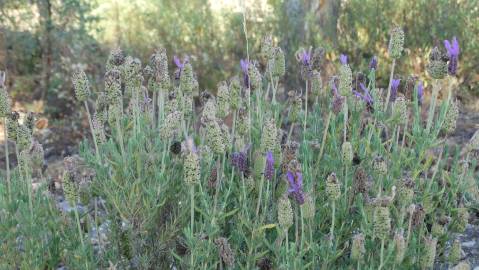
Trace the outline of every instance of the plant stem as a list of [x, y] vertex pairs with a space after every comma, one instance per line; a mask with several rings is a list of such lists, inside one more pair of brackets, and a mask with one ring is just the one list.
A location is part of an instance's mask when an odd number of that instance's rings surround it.
[[381, 270], [383, 266], [384, 260], [384, 239], [385, 238], [381, 239], [381, 244], [380, 259], [380, 264], [378, 270]]
[[[260, 185], [258, 199], [256, 209], [256, 217], [258, 217], [260, 207], [261, 203], [262, 195], [262, 191], [264, 183], [264, 175], [261, 176]], [[264, 172], [264, 167], [263, 170]]]
[[306, 80], [305, 83], [305, 114], [303, 124], [303, 138], [304, 138], [306, 130], [307, 119], [308, 113], [308, 80]]
[[332, 247], [334, 235], [335, 219], [335, 201], [332, 201], [332, 220], [330, 230], [330, 234], [329, 238], [330, 242], [330, 246]]
[[90, 111], [88, 105], [87, 101], [85, 99], [84, 104], [84, 105], [86, 109], [88, 117], [91, 133], [93, 140], [95, 148], [97, 161], [100, 162], [100, 156], [98, 146], [96, 139], [95, 133], [93, 125]]
[[429, 134], [432, 123], [434, 116], [437, 98], [439, 87], [439, 81], [436, 79], [435, 79], [433, 84], [432, 95], [429, 110], [428, 119], [426, 129], [426, 134]]
[[329, 127], [332, 116], [332, 112], [330, 110], [327, 118], [325, 126], [321, 143], [320, 148], [320, 152], [318, 157], [318, 161], [320, 161], [324, 150], [324, 146], [326, 141]]
[[395, 57], [392, 61], [392, 64], [391, 69], [389, 82], [387, 96], [385, 101], [384, 112], [387, 112], [387, 110], [391, 93], [391, 90], [393, 78], [396, 61]]
[[[193, 239], [194, 235], [194, 209], [195, 205], [194, 200], [194, 185], [192, 184], [190, 184], [190, 224], [191, 236]], [[193, 267], [194, 261], [193, 252], [191, 252], [190, 259], [191, 266]]]
[[118, 140], [120, 145], [120, 149], [123, 160], [125, 161], [125, 153], [124, 144], [123, 133], [121, 129], [121, 126], [119, 117], [120, 116], [116, 117], [116, 125], [118, 136]]
[[11, 202], [11, 188], [10, 169], [9, 158], [8, 139], [7, 119], [7, 117], [4, 117], [4, 145], [5, 151], [6, 171], [6, 178], [7, 186], [8, 198], [8, 202]]
[[348, 115], [348, 101], [347, 98], [344, 104], [344, 118], [343, 135], [343, 142], [346, 142], [347, 140], [347, 131]]
[[[158, 92], [156, 91], [154, 91], [153, 94], [152, 112], [151, 121], [152, 121], [152, 125], [153, 129], [156, 129], [157, 122], [155, 117], [156, 115], [156, 108]], [[156, 87], [155, 89], [157, 89]]]

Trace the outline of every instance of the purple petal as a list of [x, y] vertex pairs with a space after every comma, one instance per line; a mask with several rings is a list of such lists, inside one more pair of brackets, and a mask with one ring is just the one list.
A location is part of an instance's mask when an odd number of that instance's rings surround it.
[[423, 90], [423, 85], [422, 81], [419, 81], [417, 87], [417, 93], [419, 102], [422, 103], [423, 99], [423, 94], [424, 88]]
[[174, 58], [174, 62], [177, 67], [180, 68], [182, 67], [181, 60], [180, 62], [179, 56], [178, 58], [175, 54]]
[[460, 51], [459, 45], [456, 37], [453, 37], [452, 43], [452, 47], [453, 51], [457, 57], [459, 55]]
[[288, 181], [290, 185], [290, 187], [295, 185], [294, 178], [294, 176], [292, 172], [290, 171], [288, 171], [287, 174]]
[[369, 68], [370, 70], [375, 69], [377, 69], [377, 62], [378, 64], [377, 57], [375, 56], [373, 56], [369, 64]]
[[444, 45], [446, 49], [449, 56], [450, 57], [451, 57], [452, 49], [451, 42], [450, 44], [449, 40], [444, 40]]
[[345, 65], [349, 64], [348, 63], [347, 55], [341, 54], [340, 56], [340, 60], [341, 64]]
[[264, 175], [267, 180], [272, 180], [274, 175], [274, 161], [273, 156], [271, 151], [268, 151], [266, 155], [266, 163]]

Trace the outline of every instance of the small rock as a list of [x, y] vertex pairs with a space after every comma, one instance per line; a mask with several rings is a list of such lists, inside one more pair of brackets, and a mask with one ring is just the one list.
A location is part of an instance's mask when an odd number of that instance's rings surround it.
[[476, 242], [477, 241], [471, 240], [473, 241], [463, 242], [462, 245], [463, 247], [470, 248], [474, 247], [474, 246]]

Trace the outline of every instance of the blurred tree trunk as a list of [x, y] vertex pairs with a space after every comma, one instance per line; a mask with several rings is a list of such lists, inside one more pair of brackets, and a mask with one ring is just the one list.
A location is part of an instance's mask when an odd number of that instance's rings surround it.
[[316, 22], [320, 25], [321, 33], [322, 37], [327, 39], [336, 45], [337, 43], [337, 24], [338, 22], [341, 3], [341, 0], [308, 0], [310, 9], [314, 12], [316, 18]]
[[42, 60], [42, 80], [41, 99], [44, 100], [48, 97], [47, 95], [51, 85], [52, 63], [52, 33], [53, 29], [52, 14], [52, 5], [50, 0], [38, 0], [37, 4], [40, 15], [40, 20], [41, 28], [43, 33], [41, 42]]

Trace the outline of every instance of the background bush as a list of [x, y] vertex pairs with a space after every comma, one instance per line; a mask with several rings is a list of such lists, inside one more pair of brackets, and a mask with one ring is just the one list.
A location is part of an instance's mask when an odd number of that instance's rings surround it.
[[[365, 67], [368, 63], [357, 59], [367, 59], [375, 53], [380, 53], [379, 78], [385, 78], [387, 64], [382, 62], [386, 49], [388, 30], [395, 24], [401, 25], [405, 30], [407, 38], [405, 47], [409, 48], [400, 70], [402, 74], [415, 74], [424, 68], [423, 58], [433, 45], [453, 36], [457, 36], [461, 44], [461, 57], [468, 60], [461, 67], [459, 75], [466, 91], [477, 95], [479, 48], [477, 40], [479, 12], [476, 1], [420, 0], [416, 1], [396, 0], [353, 0], [345, 1], [323, 0], [276, 0], [246, 1], [243, 7], [239, 1], [213, 1], [203, 0], [173, 1], [163, 0], [159, 1], [139, 0], [132, 1], [58, 0], [6, 0], [0, 3], [0, 69], [9, 70], [9, 83], [15, 97], [30, 100], [44, 99], [47, 103], [46, 111], [57, 117], [71, 113], [67, 105], [71, 105], [72, 88], [68, 78], [74, 63], [83, 63], [89, 66], [87, 70], [99, 80], [104, 72], [100, 66], [106, 59], [106, 52], [117, 46], [145, 61], [155, 48], [162, 46], [174, 54], [191, 56], [194, 66], [202, 66], [198, 71], [200, 88], [214, 89], [217, 81], [239, 70], [239, 58], [246, 58], [246, 44], [242, 24], [245, 10], [250, 50], [259, 49], [260, 37], [271, 33], [286, 53], [288, 66], [295, 66], [294, 54], [301, 46], [323, 46], [327, 48], [327, 58], [334, 59], [338, 57], [337, 53], [347, 54], [354, 61], [353, 66]], [[297, 75], [288, 75], [286, 79], [289, 86], [295, 86], [299, 81]]]

